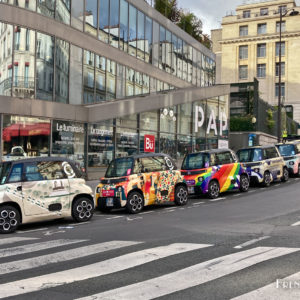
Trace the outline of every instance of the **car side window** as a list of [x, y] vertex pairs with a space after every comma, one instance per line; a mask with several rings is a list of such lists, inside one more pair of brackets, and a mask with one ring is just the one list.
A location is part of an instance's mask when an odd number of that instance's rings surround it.
[[264, 151], [264, 156], [268, 159], [270, 159], [275, 158], [279, 156], [277, 151], [275, 147], [273, 149], [273, 147], [271, 148], [266, 148]]
[[24, 164], [21, 163], [13, 165], [8, 181], [10, 183], [17, 182], [21, 182], [22, 180], [22, 173], [23, 165]]
[[42, 174], [40, 173], [40, 169], [38, 168], [38, 164], [37, 162], [34, 162], [30, 163], [26, 163], [24, 167], [24, 180], [27, 181], [36, 181], [43, 180], [44, 178]]
[[36, 166], [38, 171], [45, 180], [51, 180], [60, 179], [64, 179], [68, 177], [63, 167], [63, 162], [59, 161], [60, 162], [52, 161], [40, 161], [42, 162], [38, 162]]
[[152, 172], [156, 172], [161, 171], [165, 169], [165, 165], [164, 162], [159, 160], [155, 157], [143, 157], [145, 158], [141, 158], [142, 171], [143, 173]]
[[213, 152], [211, 155], [210, 153], [210, 164], [211, 166], [215, 166], [216, 164], [216, 156]]
[[296, 144], [297, 153], [300, 153], [300, 143], [298, 144]]
[[229, 164], [234, 162], [234, 160], [230, 152], [222, 152], [220, 153], [216, 153], [216, 157], [217, 163], [218, 165]]

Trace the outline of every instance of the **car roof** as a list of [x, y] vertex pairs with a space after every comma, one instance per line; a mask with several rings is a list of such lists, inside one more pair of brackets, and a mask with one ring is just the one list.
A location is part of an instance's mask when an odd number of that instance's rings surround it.
[[231, 151], [229, 152], [233, 152], [234, 151], [228, 148], [223, 148], [225, 149], [216, 149], [204, 150], [196, 152], [190, 153], [191, 154], [206, 153], [216, 153], [227, 152]]
[[272, 145], [257, 146], [249, 147], [241, 148], [237, 151], [244, 150], [259, 149], [265, 149], [269, 148], [276, 147], [275, 145], [271, 144]]
[[287, 145], [291, 144], [289, 145], [295, 145], [300, 143], [300, 141], [298, 140], [294, 140], [296, 141], [289, 141], [285, 143], [279, 143], [275, 145], [277, 146], [289, 144]]
[[23, 163], [32, 162], [49, 161], [66, 161], [72, 163], [74, 163], [75, 162], [65, 157], [55, 157], [51, 156], [53, 157], [39, 157], [25, 158], [13, 160], [8, 161], [4, 161], [4, 162], [11, 163]]
[[[132, 158], [134, 159], [148, 157], [157, 157], [166, 156], [171, 159], [172, 159], [168, 154], [160, 153], [143, 153], [139, 154], [135, 154], [130, 156], [127, 156], [127, 158]], [[118, 159], [118, 157], [115, 158]], [[122, 157], [121, 157], [119, 158], [124, 158]]]

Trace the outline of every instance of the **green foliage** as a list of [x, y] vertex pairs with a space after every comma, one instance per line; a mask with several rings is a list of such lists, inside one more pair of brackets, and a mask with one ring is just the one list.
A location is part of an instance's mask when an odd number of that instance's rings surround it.
[[155, 9], [174, 23], [178, 25], [182, 29], [201, 43], [208, 48], [211, 49], [212, 44], [210, 39], [208, 35], [202, 33], [202, 21], [194, 14], [188, 11], [184, 11], [183, 9], [179, 9], [177, 5], [177, 0], [155, 0]]
[[272, 130], [274, 128], [275, 124], [275, 122], [273, 118], [273, 111], [272, 109], [268, 109], [267, 111], [266, 124], [269, 130]]
[[155, 3], [155, 9], [174, 23], [175, 23], [179, 22], [180, 16], [180, 14], [177, 5], [177, 0], [156, 0]]
[[253, 115], [247, 115], [245, 116], [235, 116], [230, 118], [230, 131], [255, 131], [255, 126], [252, 122]]

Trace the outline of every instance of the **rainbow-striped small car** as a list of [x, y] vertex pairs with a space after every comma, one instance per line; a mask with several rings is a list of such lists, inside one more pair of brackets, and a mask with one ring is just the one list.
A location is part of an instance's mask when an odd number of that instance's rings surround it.
[[240, 163], [237, 163], [237, 158], [233, 151], [229, 149], [220, 149], [216, 150], [211, 150], [203, 151], [186, 155], [182, 165], [181, 172], [188, 186], [188, 190], [189, 194], [208, 194], [209, 197], [213, 199], [218, 197], [220, 193], [232, 190], [239, 190], [242, 192], [247, 192], [249, 188], [249, 177], [246, 171]]
[[296, 141], [292, 142], [277, 144], [276, 146], [280, 153], [280, 154], [284, 159], [285, 164], [288, 170], [290, 175], [294, 175], [295, 176], [300, 177], [300, 141]]

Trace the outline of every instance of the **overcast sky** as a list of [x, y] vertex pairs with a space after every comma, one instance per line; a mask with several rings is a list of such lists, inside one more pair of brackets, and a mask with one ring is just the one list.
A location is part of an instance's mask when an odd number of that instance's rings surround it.
[[[226, 15], [226, 13], [231, 11], [235, 11], [236, 6], [243, 4], [246, 1], [242, 0], [177, 0], [179, 8], [187, 8], [202, 20], [203, 24], [203, 29], [204, 33], [210, 34], [210, 30], [212, 29], [221, 28], [221, 23], [222, 17]], [[297, 5], [300, 5], [300, 0], [296, 0]], [[251, 1], [247, 1], [248, 3]]]

